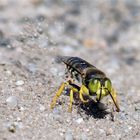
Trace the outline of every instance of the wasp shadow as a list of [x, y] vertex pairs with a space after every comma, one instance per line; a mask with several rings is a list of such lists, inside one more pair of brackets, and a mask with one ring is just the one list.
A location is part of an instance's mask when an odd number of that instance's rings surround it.
[[82, 111], [82, 113], [83, 111], [86, 115], [91, 116], [96, 119], [99, 118], [97, 119], [101, 119], [105, 118], [106, 115], [111, 113], [105, 110], [108, 108], [102, 103], [100, 102], [98, 103], [92, 100], [91, 100], [87, 103], [82, 103], [79, 105], [80, 109], [79, 107], [80, 110], [77, 111], [81, 114], [81, 109]]

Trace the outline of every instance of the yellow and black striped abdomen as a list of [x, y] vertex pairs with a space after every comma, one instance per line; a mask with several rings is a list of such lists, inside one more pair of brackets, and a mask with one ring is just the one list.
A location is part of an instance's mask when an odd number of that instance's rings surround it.
[[82, 74], [85, 69], [90, 67], [94, 67], [95, 69], [95, 67], [86, 61], [78, 57], [74, 57], [64, 56], [58, 56], [58, 58], [60, 61], [65, 63], [68, 69], [69, 70], [76, 71], [80, 74]]
[[59, 61], [64, 63], [65, 64], [66, 64], [68, 70], [71, 75], [71, 76], [75, 78], [79, 81], [80, 76], [82, 75], [85, 69], [90, 68], [95, 68], [96, 70], [96, 67], [95, 67], [86, 61], [78, 57], [63, 56], [58, 56], [57, 58]]

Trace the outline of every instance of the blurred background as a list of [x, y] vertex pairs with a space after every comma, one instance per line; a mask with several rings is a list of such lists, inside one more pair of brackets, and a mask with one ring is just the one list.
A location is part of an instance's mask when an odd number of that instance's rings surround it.
[[[139, 36], [140, 32], [140, 9], [139, 11], [140, 2], [137, 0], [106, 0], [102, 1], [92, 0], [23, 0], [19, 1], [15, 0], [1, 0], [0, 5], [0, 42], [1, 56], [0, 54], [1, 61], [8, 61], [6, 62], [16, 61], [20, 59], [20, 63], [30, 68], [35, 67], [36, 64], [31, 60], [27, 60], [27, 56], [21, 54], [27, 54], [30, 59], [35, 56], [35, 52], [39, 55], [39, 51], [46, 53], [39, 56], [43, 61], [47, 61], [47, 59], [53, 60], [56, 55], [61, 55], [76, 56], [81, 57], [89, 61], [94, 65], [100, 68], [104, 71], [111, 75], [118, 74], [118, 75], [125, 74], [125, 68], [130, 72], [127, 76], [131, 77], [135, 82], [136, 86], [140, 84], [135, 79], [134, 75], [139, 76], [138, 72], [140, 59], [140, 48], [139, 46], [140, 40]], [[51, 65], [56, 72], [56, 66], [49, 64], [45, 65], [46, 69], [50, 69]], [[122, 75], [120, 79], [126, 81], [126, 77], [122, 78]], [[120, 84], [118, 89], [121, 89], [122, 84]], [[42, 55], [48, 57], [43, 59]], [[115, 80], [116, 82], [119, 80]], [[121, 83], [120, 81], [117, 83]]]
[[[22, 137], [26, 139], [58, 139], [69, 138], [66, 140], [79, 139], [100, 139], [104, 138], [109, 139], [133, 139], [140, 138], [140, 118], [139, 120], [140, 112], [140, 71], [140, 1], [138, 0], [53, 0], [0, 0], [0, 71], [1, 75], [0, 80], [0, 110], [1, 114], [0, 119], [1, 126], [0, 135], [2, 139], [18, 139]], [[53, 95], [59, 87], [60, 83], [64, 81], [64, 66], [56, 63], [55, 58], [56, 55], [78, 56], [84, 59], [104, 71], [111, 79], [114, 86], [117, 90], [121, 109], [121, 113], [117, 114], [116, 122], [109, 126], [110, 122], [110, 119], [97, 120], [93, 118], [87, 121], [79, 122], [79, 117], [75, 111], [72, 115], [67, 114], [67, 109], [57, 108], [56, 112], [50, 112], [49, 106]], [[93, 133], [92, 130], [91, 126], [97, 128]], [[12, 131], [15, 135], [10, 135]], [[87, 131], [84, 131], [85, 127], [86, 126]], [[76, 122], [71, 118], [75, 118]], [[98, 125], [94, 123], [98, 121]], [[108, 128], [107, 131], [103, 128]]]

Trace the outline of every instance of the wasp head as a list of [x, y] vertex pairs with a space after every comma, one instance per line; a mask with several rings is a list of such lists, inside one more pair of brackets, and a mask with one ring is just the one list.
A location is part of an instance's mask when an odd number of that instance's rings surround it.
[[111, 92], [112, 86], [110, 79], [105, 77], [106, 78], [94, 78], [90, 80], [88, 86], [91, 94], [97, 93], [96, 94], [97, 96], [96, 97], [97, 101], [99, 101], [105, 96], [106, 96]]

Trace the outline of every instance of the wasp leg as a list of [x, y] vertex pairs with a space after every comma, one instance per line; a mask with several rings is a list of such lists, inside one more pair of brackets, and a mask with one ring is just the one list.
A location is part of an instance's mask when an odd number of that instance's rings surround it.
[[53, 98], [50, 108], [53, 109], [55, 105], [57, 100], [62, 93], [66, 85], [68, 85], [67, 81], [66, 83], [62, 83], [62, 84], [59, 89], [55, 96]]
[[68, 111], [71, 112], [72, 110], [73, 97], [73, 90], [71, 88], [70, 93], [70, 103]]
[[61, 95], [65, 87], [69, 85], [70, 87], [71, 85], [70, 94], [70, 106], [73, 106], [71, 105], [73, 101], [73, 92], [79, 92], [78, 86], [74, 84], [72, 84], [72, 80], [68, 80], [67, 82], [62, 83], [58, 91], [53, 98], [52, 102], [50, 106], [51, 109], [53, 109], [57, 101], [57, 100]]
[[80, 89], [79, 94], [80, 100], [84, 103], [86, 103], [90, 100], [87, 99], [86, 101], [83, 97], [84, 95], [89, 96], [89, 91], [83, 84]]
[[68, 111], [71, 112], [72, 110], [72, 104], [74, 99], [73, 96], [74, 93], [79, 93], [79, 88], [80, 90], [79, 86], [78, 86], [74, 84], [70, 83], [71, 87], [70, 94], [70, 103]]
[[116, 107], [116, 111], [119, 112], [120, 110], [117, 99], [117, 95], [116, 92], [114, 88], [112, 88], [110, 95]]

